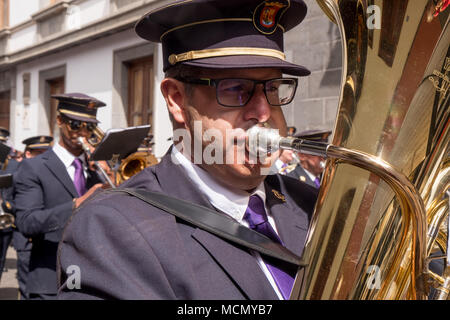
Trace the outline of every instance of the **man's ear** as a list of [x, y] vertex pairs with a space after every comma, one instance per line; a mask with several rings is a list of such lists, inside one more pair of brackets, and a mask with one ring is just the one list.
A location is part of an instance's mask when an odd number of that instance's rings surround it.
[[184, 110], [188, 97], [186, 96], [184, 84], [176, 79], [170, 78], [165, 78], [161, 83], [161, 91], [165, 99], [168, 110], [176, 122], [182, 124], [186, 122]]
[[56, 124], [59, 126], [57, 127], [61, 127], [63, 123], [63, 121], [60, 115], [57, 115], [56, 118]]

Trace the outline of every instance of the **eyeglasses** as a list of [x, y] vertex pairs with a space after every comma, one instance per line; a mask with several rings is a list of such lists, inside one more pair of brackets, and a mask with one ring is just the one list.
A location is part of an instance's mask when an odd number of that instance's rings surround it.
[[178, 78], [176, 79], [186, 83], [213, 86], [216, 88], [216, 99], [219, 104], [226, 107], [240, 107], [244, 106], [249, 102], [253, 95], [257, 84], [262, 84], [264, 93], [269, 104], [273, 106], [280, 106], [288, 104], [293, 100], [298, 84], [297, 78], [277, 78], [265, 80], [242, 79], [238, 78], [214, 79], [202, 78], [198, 79], [188, 78]]
[[69, 126], [72, 131], [80, 131], [83, 126], [89, 131], [94, 131], [97, 125], [95, 123], [82, 121], [78, 120], [70, 119], [65, 119], [65, 121]]

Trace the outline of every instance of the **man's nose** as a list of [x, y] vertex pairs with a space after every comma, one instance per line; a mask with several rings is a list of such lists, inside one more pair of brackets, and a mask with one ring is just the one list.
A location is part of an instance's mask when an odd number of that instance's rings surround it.
[[246, 120], [256, 119], [259, 123], [267, 121], [271, 115], [271, 106], [268, 102], [262, 84], [258, 84], [255, 89], [252, 97], [245, 107], [246, 108], [245, 119]]

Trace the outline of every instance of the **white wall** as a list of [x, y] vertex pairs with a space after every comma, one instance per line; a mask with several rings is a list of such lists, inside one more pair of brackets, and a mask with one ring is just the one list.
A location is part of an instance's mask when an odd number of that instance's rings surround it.
[[13, 53], [22, 49], [28, 47], [32, 46], [35, 42], [37, 35], [37, 26], [34, 24], [26, 27], [15, 32], [11, 34], [8, 44], [8, 49], [9, 53]]
[[79, 8], [79, 12], [80, 22], [81, 25], [85, 25], [109, 15], [110, 9], [110, 0], [87, 0], [73, 6], [74, 7]]
[[9, 22], [11, 28], [27, 20], [31, 19], [31, 15], [39, 11], [39, 1], [33, 0], [9, 0], [10, 13]]
[[154, 121], [153, 125], [154, 139], [155, 144], [152, 151], [157, 158], [161, 158], [165, 153], [172, 143], [172, 141], [167, 140], [173, 136], [173, 130], [164, 98], [160, 91], [160, 84], [164, 77], [163, 71], [162, 50], [161, 45], [158, 45], [155, 54], [154, 65], [155, 75], [154, 98], [153, 102], [154, 108]]

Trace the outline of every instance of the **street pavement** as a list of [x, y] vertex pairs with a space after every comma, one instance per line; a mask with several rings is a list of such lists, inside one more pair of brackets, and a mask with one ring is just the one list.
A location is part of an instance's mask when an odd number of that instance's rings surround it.
[[8, 270], [3, 272], [0, 282], [0, 300], [18, 300], [18, 284], [16, 276], [17, 268], [17, 259], [16, 252], [12, 246], [9, 246], [7, 253], [7, 257], [4, 268]]

